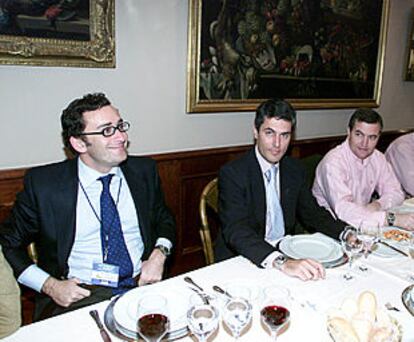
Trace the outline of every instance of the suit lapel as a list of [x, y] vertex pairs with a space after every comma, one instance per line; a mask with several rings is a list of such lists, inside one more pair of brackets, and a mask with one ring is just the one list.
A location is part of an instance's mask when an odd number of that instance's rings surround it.
[[53, 204], [56, 217], [57, 242], [58, 258], [58, 262], [61, 269], [67, 270], [67, 261], [74, 241], [76, 225], [76, 212], [78, 188], [78, 176], [77, 159], [67, 161], [68, 164], [62, 173], [58, 175], [60, 185], [58, 189], [56, 189], [57, 193], [56, 200]]
[[260, 233], [264, 234], [265, 230], [266, 222], [266, 198], [265, 187], [261, 170], [260, 166], [255, 154], [255, 150], [254, 147], [251, 151], [249, 158], [249, 175], [251, 188], [250, 191], [252, 195], [253, 199], [253, 205], [255, 209], [255, 214], [256, 218], [260, 225]]

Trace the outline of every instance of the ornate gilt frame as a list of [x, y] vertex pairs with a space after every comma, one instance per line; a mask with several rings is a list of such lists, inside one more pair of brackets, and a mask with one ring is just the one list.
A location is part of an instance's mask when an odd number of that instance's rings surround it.
[[414, 8], [410, 19], [410, 27], [408, 40], [407, 49], [407, 58], [405, 70], [405, 81], [414, 81]]
[[36, 38], [5, 35], [0, 35], [0, 64], [17, 65], [53, 66], [72, 67], [87, 67], [110, 68], [115, 67], [115, 35], [114, 0], [90, 0], [90, 31], [91, 39], [88, 41], [81, 41], [57, 39]]
[[[213, 6], [219, 2], [210, 2], [207, 0], [189, 0], [188, 46], [187, 67], [187, 94], [186, 109], [188, 113], [207, 112], [228, 112], [253, 111], [263, 99], [200, 99], [200, 81], [201, 49], [206, 47], [201, 47], [202, 36], [208, 34], [208, 32], [202, 32], [202, 26], [203, 6]], [[380, 102], [382, 79], [384, 64], [386, 38], [389, 12], [389, 0], [369, 0], [372, 1], [382, 1], [381, 19], [379, 18], [380, 26], [378, 29], [378, 46], [375, 65], [373, 66], [375, 75], [373, 90], [373, 96], [368, 98], [328, 98], [308, 99], [297, 97], [288, 99], [296, 109], [317, 109], [340, 108], [371, 107], [378, 107]]]

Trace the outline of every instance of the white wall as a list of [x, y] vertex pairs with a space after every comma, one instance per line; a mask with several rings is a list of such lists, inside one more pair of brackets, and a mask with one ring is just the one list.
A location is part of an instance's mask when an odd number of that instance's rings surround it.
[[[1, 139], [0, 169], [30, 166], [64, 159], [60, 134], [60, 115], [62, 110], [71, 100], [88, 92], [103, 91], [121, 111], [124, 117], [132, 122], [130, 153], [135, 154], [145, 154], [244, 144], [251, 142], [252, 113], [186, 114], [185, 109], [187, 49], [187, 0], [116, 0], [116, 33], [117, 67], [113, 69], [91, 69], [13, 66], [0, 66], [0, 135]], [[387, 130], [414, 126], [414, 82], [403, 82], [403, 71], [411, 10], [414, 6], [414, 0], [391, 0], [382, 100], [379, 111], [384, 117]], [[343, 134], [351, 110], [315, 110], [299, 112], [297, 135], [298, 139]]]

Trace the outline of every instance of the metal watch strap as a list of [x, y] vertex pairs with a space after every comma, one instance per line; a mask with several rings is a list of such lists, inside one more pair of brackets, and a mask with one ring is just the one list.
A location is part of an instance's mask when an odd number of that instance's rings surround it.
[[287, 259], [288, 258], [284, 255], [282, 254], [278, 256], [277, 256], [275, 260], [274, 258], [273, 265], [276, 269], [280, 270], [282, 266], [286, 263]]
[[391, 211], [389, 211], [386, 213], [386, 217], [388, 226], [393, 226], [395, 222], [396, 216], [395, 218], [395, 213]]
[[165, 254], [163, 255], [167, 257], [171, 254], [170, 249], [169, 249], [166, 247], [162, 245], [157, 245], [155, 248], [160, 250], [162, 254]]

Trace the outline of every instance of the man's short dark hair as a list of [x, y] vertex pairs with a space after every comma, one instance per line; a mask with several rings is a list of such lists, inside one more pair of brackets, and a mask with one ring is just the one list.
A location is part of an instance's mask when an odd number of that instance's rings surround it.
[[76, 99], [71, 102], [66, 109], [64, 109], [61, 116], [62, 136], [65, 147], [71, 151], [72, 153], [76, 154], [78, 153], [74, 150], [69, 141], [70, 137], [79, 137], [85, 128], [85, 124], [83, 116], [83, 112], [93, 111], [101, 108], [108, 105], [111, 105], [111, 103], [106, 97], [103, 93], [94, 93], [85, 95], [81, 98]]
[[296, 112], [293, 108], [290, 103], [282, 99], [271, 99], [263, 102], [257, 107], [256, 112], [254, 124], [257, 131], [259, 131], [261, 126], [265, 120], [265, 118], [275, 118], [285, 120], [292, 123], [292, 129], [294, 129], [296, 125]]
[[372, 109], [368, 108], [359, 108], [354, 112], [350, 118], [348, 126], [349, 130], [352, 131], [353, 127], [354, 127], [356, 122], [364, 122], [370, 124], [374, 124], [378, 123], [380, 126], [380, 131], [382, 131], [383, 127], [383, 122], [382, 118], [379, 114], [379, 113]]

